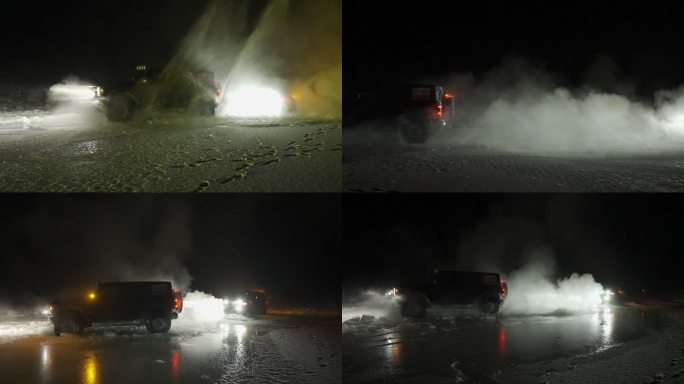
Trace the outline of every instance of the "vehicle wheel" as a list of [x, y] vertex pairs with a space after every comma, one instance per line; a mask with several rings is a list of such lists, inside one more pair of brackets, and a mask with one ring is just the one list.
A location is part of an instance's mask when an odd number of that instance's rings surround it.
[[489, 299], [481, 299], [478, 303], [478, 308], [481, 313], [486, 314], [494, 314], [498, 313], [500, 307], [500, 303], [497, 303], [496, 301]]
[[206, 98], [197, 98], [192, 101], [188, 110], [189, 113], [194, 115], [207, 117], [211, 117], [215, 116], [216, 104], [212, 101], [207, 101]]
[[158, 333], [168, 333], [171, 327], [171, 320], [169, 316], [155, 316], [151, 318], [146, 322], [146, 327], [149, 333], [153, 334]]
[[216, 107], [214, 103], [208, 103], [204, 109], [204, 113], [203, 114], [204, 116], [211, 117], [215, 116], [216, 112]]
[[267, 309], [266, 305], [262, 304], [258, 304], [253, 308], [252, 313], [254, 315], [264, 315], [267, 313]]
[[55, 336], [60, 337], [61, 335], [61, 327], [59, 325], [55, 324], [53, 327], [54, 332]]
[[403, 140], [407, 143], [414, 144], [422, 144], [426, 142], [429, 137], [428, 129], [423, 126], [412, 124], [408, 125], [401, 126], [401, 136]]
[[401, 307], [401, 314], [408, 317], [422, 317], [425, 315], [426, 309], [425, 305], [416, 299], [409, 299], [403, 303]]
[[135, 106], [134, 105], [133, 100], [124, 94], [118, 94], [111, 97], [106, 106], [106, 116], [110, 122], [130, 122], [133, 118]]
[[[63, 321], [58, 325], [60, 336], [62, 332], [67, 333], [78, 335], [82, 335], [83, 333], [84, 327], [82, 323], [76, 319], [70, 318]], [[57, 333], [57, 330], [54, 331]]]

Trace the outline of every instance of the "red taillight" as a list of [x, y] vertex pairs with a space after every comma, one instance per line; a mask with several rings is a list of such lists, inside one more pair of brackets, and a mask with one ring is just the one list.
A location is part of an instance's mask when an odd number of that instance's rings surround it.
[[443, 106], [440, 104], [435, 106], [435, 113], [436, 113], [438, 117], [442, 117], [443, 113]]
[[177, 289], [173, 289], [173, 310], [179, 313], [182, 312], [183, 308], [183, 300], [181, 291]]
[[507, 284], [505, 280], [501, 279], [500, 282], [500, 294], [504, 296], [507, 296], [508, 292]]

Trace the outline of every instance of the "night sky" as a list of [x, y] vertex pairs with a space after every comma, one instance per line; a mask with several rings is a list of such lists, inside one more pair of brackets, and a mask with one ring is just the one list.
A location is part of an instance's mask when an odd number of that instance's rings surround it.
[[173, 56], [180, 42], [208, 5], [210, 0], [147, 0], [143, 1], [121, 0], [88, 1], [82, 0], [46, 1], [26, 0], [10, 0], [0, 4], [2, 47], [2, 59], [0, 63], [0, 84], [29, 85], [53, 84], [72, 74], [94, 82], [115, 80], [127, 74], [138, 64], [162, 66]]
[[184, 266], [192, 277], [192, 289], [220, 295], [234, 289], [266, 288], [276, 302], [336, 305], [339, 299], [340, 285], [339, 263], [340, 253], [341, 200], [337, 197], [324, 195], [166, 196], [107, 196], [68, 195], [58, 196], [5, 195], [0, 200], [0, 241], [3, 245], [0, 255], [0, 297], [30, 295], [49, 298], [61, 292], [86, 289], [100, 280], [124, 280], [131, 274], [138, 276], [153, 275], [155, 270], [170, 271]]
[[632, 287], [642, 285], [654, 291], [681, 290], [681, 271], [684, 266], [684, 239], [681, 235], [681, 219], [684, 215], [684, 199], [675, 195], [481, 195], [441, 195], [383, 196], [368, 198], [350, 196], [345, 199], [344, 234], [344, 286], [368, 286], [389, 284], [393, 281], [420, 279], [435, 268], [477, 270], [478, 258], [497, 261], [498, 269], [489, 272], [508, 273], [526, 264], [535, 250], [550, 249], [556, 260], [558, 278], [574, 273], [592, 273], [599, 282], [612, 286]]
[[684, 58], [680, 47], [684, 46], [684, 25], [681, 21], [681, 11], [675, 1], [642, 2], [638, 5], [613, 0], [584, 2], [504, 1], [371, 1], [349, 0], [344, 2], [344, 50], [345, 90], [361, 80], [403, 76], [409, 78], [458, 72], [473, 72], [477, 75], [501, 64], [502, 59], [513, 56], [522, 56], [540, 64], [572, 85], [579, 85], [590, 65], [600, 56], [610, 57], [617, 63], [620, 75], [636, 84], [639, 92], [643, 93], [684, 84]]

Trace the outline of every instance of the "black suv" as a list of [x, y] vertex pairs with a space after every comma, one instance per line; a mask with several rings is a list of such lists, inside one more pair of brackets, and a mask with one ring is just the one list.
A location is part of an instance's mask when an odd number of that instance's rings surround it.
[[453, 126], [455, 104], [453, 96], [447, 93], [442, 86], [434, 85], [428, 85], [412, 84], [403, 86], [400, 93], [401, 99], [397, 101], [401, 110], [399, 115], [401, 119], [401, 132], [402, 136], [407, 142], [414, 143], [424, 143], [433, 133], [442, 128]]
[[441, 86], [432, 84], [388, 84], [373, 86], [364, 84], [350, 91], [345, 100], [345, 123], [349, 126], [373, 119], [390, 119], [394, 121], [398, 119], [399, 128], [402, 138], [409, 143], [425, 143], [433, 133], [442, 128], [453, 128], [455, 124], [455, 98]]
[[223, 91], [213, 72], [205, 70], [186, 70], [172, 75], [164, 72], [162, 68], [153, 68], [142, 65], [137, 67], [135, 72], [126, 82], [105, 86], [104, 109], [108, 120], [114, 122], [124, 122], [131, 121], [138, 110], [148, 109], [163, 110], [173, 110], [192, 113], [197, 115], [214, 116], [216, 107], [223, 101]]
[[394, 289], [387, 294], [399, 296], [401, 307], [401, 313], [406, 316], [413, 317], [421, 317], [425, 315], [426, 309], [434, 305], [444, 306], [463, 305], [475, 304], [482, 313], [493, 314], [498, 312], [508, 294], [508, 288], [506, 282], [500, 278], [499, 274], [491, 273], [456, 271], [437, 271], [429, 282], [425, 282], [414, 284], [408, 284]]
[[183, 300], [181, 292], [172, 288], [171, 282], [114, 282], [110, 283], [98, 283], [96, 290], [82, 297], [54, 301], [49, 306], [49, 318], [53, 324], [55, 335], [59, 336], [63, 332], [81, 334], [85, 328], [97, 325], [145, 325], [149, 333], [167, 333], [170, 329], [172, 319], [177, 319], [183, 308]]
[[255, 291], [238, 291], [226, 296], [223, 301], [224, 305], [224, 313], [231, 313], [244, 314], [249, 316], [262, 315], [266, 314], [268, 310], [268, 301], [266, 296], [263, 292]]

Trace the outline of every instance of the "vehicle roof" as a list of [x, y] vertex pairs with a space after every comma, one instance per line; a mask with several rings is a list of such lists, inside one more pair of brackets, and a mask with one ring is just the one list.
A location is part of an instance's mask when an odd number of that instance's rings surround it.
[[465, 271], [445, 270], [441, 270], [436, 273], [438, 274], [467, 274], [488, 275], [499, 275], [498, 273], [490, 272], [483, 272]]
[[423, 87], [428, 88], [426, 87], [433, 88], [441, 87], [440, 85], [432, 84], [427, 84], [413, 83], [409, 83], [407, 84], [402, 84], [402, 86], [407, 87]]
[[107, 285], [155, 285], [166, 284], [171, 285], [171, 282], [167, 281], [137, 281], [132, 282], [98, 282], [97, 284], [98, 286]]

